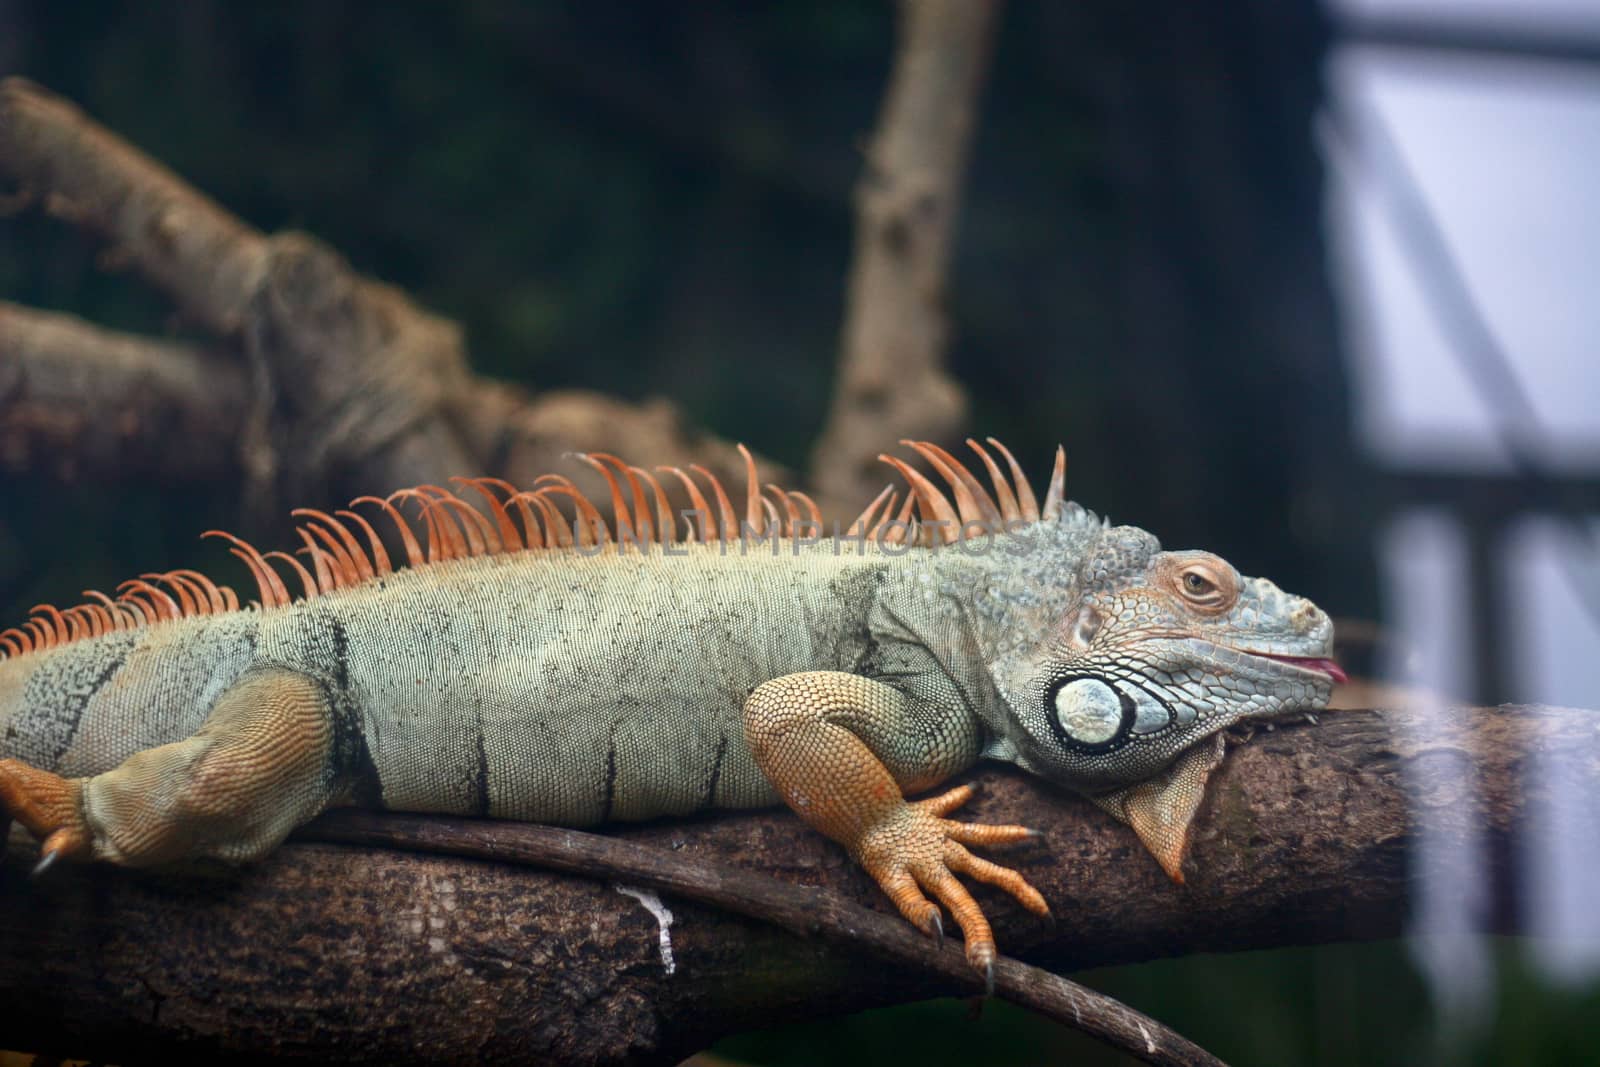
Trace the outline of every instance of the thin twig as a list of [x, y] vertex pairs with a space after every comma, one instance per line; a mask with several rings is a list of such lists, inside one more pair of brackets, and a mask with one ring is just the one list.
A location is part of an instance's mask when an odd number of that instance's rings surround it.
[[[702, 861], [633, 842], [563, 828], [341, 809], [327, 814], [298, 833], [303, 839], [449, 855], [554, 870], [602, 880], [619, 880], [674, 894], [779, 926], [805, 938], [816, 936], [943, 976], [968, 987], [983, 985], [957, 944], [934, 945], [899, 920], [852, 903], [840, 895]], [[1172, 1030], [1112, 998], [1020, 961], [1001, 957], [994, 972], [997, 994], [1099, 1039], [1146, 1063], [1168, 1065], [1215, 1065], [1223, 1062]]]

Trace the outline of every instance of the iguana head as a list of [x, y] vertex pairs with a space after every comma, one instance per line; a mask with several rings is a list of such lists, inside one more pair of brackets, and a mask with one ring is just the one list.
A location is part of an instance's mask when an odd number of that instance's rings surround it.
[[[1154, 536], [1136, 527], [1112, 527], [1064, 497], [1064, 455], [1059, 449], [1044, 503], [1039, 507], [1011, 454], [990, 438], [1014, 472], [1010, 484], [984, 448], [969, 440], [990, 475], [995, 497], [951, 453], [925, 442], [907, 442], [946, 480], [954, 502], [908, 464], [883, 456], [906, 477], [927, 527], [921, 541], [955, 546], [959, 551], [933, 554], [929, 565], [949, 582], [941, 613], [957, 604], [1000, 701], [974, 701], [990, 735], [985, 753], [1090, 795], [1100, 806], [1130, 824], [1167, 871], [1177, 880], [1207, 778], [1222, 760], [1223, 730], [1238, 723], [1269, 720], [1323, 708], [1343, 673], [1331, 659], [1333, 629], [1329, 618], [1309, 600], [1286, 594], [1264, 578], [1245, 578], [1218, 556], [1196, 551], [1163, 552]], [[872, 526], [876, 503], [857, 521], [864, 531]]]
[[1270, 720], [1325, 707], [1343, 673], [1331, 658], [1333, 627], [1327, 615], [1305, 598], [1286, 594], [1267, 579], [1243, 577], [1221, 557], [1201, 551], [1162, 552], [1156, 538], [1136, 527], [1106, 527], [1083, 509], [1066, 504], [1055, 523], [1041, 523], [1018, 536], [1025, 549], [1000, 581], [990, 582], [987, 615], [1007, 615], [1010, 633], [1027, 635], [996, 651], [990, 671], [1008, 712], [989, 724], [994, 734], [988, 752], [1090, 796], [1104, 809], [1128, 823], [1171, 877], [1180, 882], [1191, 829], [1210, 775], [1223, 759], [1223, 729], [1239, 723]]
[[[1104, 527], [1085, 511], [1064, 513], [1059, 529], [1042, 531], [1033, 551], [1058, 559], [1058, 595], [1041, 598], [1035, 609], [1011, 602], [1032, 618], [1036, 639], [1012, 650], [995, 664], [995, 679], [1019, 728], [1004, 731], [1017, 763], [1077, 789], [1100, 790], [1152, 779], [1184, 751], [1231, 725], [1322, 708], [1343, 674], [1331, 658], [1333, 627], [1327, 615], [1306, 599], [1285, 593], [1267, 579], [1243, 577], [1222, 558], [1203, 551], [1162, 551], [1155, 537], [1136, 527]], [[1026, 581], [1049, 580], [1034, 572]]]

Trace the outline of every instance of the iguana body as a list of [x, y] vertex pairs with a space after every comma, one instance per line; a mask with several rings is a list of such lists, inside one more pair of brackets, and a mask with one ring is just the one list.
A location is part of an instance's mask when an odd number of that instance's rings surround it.
[[[961, 844], [1013, 841], [1028, 831], [944, 821], [967, 791], [913, 805], [903, 801], [990, 754], [1082, 790], [1135, 827], [1175, 878], [1205, 778], [1220, 757], [1220, 729], [1238, 720], [1324, 705], [1337, 670], [1325, 658], [1332, 628], [1318, 609], [1203, 553], [1162, 553], [1143, 531], [1109, 527], [1060, 497], [1059, 469], [1041, 514], [1019, 472], [1010, 484], [989, 463], [998, 503], [942, 450], [916, 446], [950, 481], [956, 504], [907, 466], [922, 524], [869, 508], [847, 539], [802, 537], [795, 496], [773, 491], [789, 522], [759, 497], [752, 469], [742, 541], [720, 485], [716, 512], [694, 491], [701, 540], [673, 543], [664, 500], [644, 474], [614, 461], [612, 529], [563, 481], [489, 505], [493, 523], [437, 489], [423, 493], [431, 557], [409, 542], [410, 569], [390, 570], [374, 537], [365, 548], [336, 520], [310, 513], [305, 598], [292, 603], [266, 560], [243, 546], [267, 607], [242, 609], [199, 576], [135, 583], [118, 606], [43, 611], [0, 646], [13, 652], [0, 666], [0, 806], [45, 839], [44, 852], [143, 865], [197, 856], [252, 860], [326, 806], [345, 803], [579, 825], [784, 802], [847, 846], [921, 928], [939, 925], [924, 889], [953, 910], [978, 966], [994, 958], [988, 926], [952, 871], [1000, 884], [1037, 912], [1046, 905], [1018, 875], [970, 855]], [[939, 519], [1009, 526], [1012, 532], [943, 542]], [[554, 506], [561, 497], [577, 504], [572, 546]]]

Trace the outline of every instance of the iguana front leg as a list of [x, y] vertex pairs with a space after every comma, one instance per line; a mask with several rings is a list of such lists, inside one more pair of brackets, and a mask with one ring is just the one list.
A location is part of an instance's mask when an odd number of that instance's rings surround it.
[[137, 752], [112, 770], [88, 778], [68, 779], [14, 760], [0, 761], [0, 816], [10, 815], [42, 841], [40, 870], [59, 858], [99, 859], [134, 867], [201, 856], [237, 861], [255, 859], [274, 848], [294, 827], [322, 810], [334, 796], [335, 784], [331, 769], [332, 725], [322, 688], [304, 674], [269, 667], [247, 673], [222, 695], [197, 733], [182, 741]]
[[990, 976], [997, 948], [984, 913], [955, 876], [958, 872], [1004, 889], [1037, 915], [1050, 914], [1043, 897], [1016, 872], [973, 855], [963, 846], [1003, 844], [1037, 835], [1025, 827], [964, 824], [942, 818], [972, 796], [972, 786], [963, 786], [928, 800], [908, 802], [903, 793], [929, 787], [948, 776], [971, 745], [948, 715], [942, 721], [916, 716], [913, 699], [888, 685], [850, 673], [818, 671], [792, 674], [764, 683], [751, 693], [744, 706], [744, 733], [758, 765], [790, 806], [806, 823], [842, 844], [875, 879], [911, 923], [929, 935], [943, 934], [939, 908], [923, 894], [927, 892], [948, 908], [965, 935], [967, 960]]

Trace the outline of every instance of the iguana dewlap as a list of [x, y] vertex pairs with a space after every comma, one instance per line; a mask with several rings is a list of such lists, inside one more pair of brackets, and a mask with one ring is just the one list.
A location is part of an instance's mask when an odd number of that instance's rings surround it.
[[[938, 930], [940, 902], [960, 924], [974, 965], [993, 962], [994, 938], [958, 873], [1000, 886], [1039, 914], [1047, 905], [1021, 877], [966, 850], [1029, 836], [1023, 827], [962, 824], [943, 818], [970, 795], [966, 786], [930, 800], [905, 801], [985, 757], [1006, 760], [1083, 793], [1133, 827], [1173, 878], [1179, 878], [1191, 822], [1231, 724], [1324, 707], [1340, 673], [1330, 660], [1332, 625], [1318, 608], [1203, 552], [1166, 552], [1142, 529], [1110, 526], [1062, 497], [1060, 456], [1042, 509], [1005, 449], [1011, 478], [973, 441], [994, 493], [941, 448], [912, 444], [949, 486], [948, 496], [912, 467], [889, 457], [911, 485], [902, 511], [881, 496], [843, 536], [822, 537], [808, 498], [750, 480], [740, 516], [708, 473], [705, 488], [677, 469], [695, 512], [674, 517], [655, 477], [607, 456], [581, 457], [605, 473], [612, 489], [612, 524], [563, 477], [521, 494], [491, 480], [465, 483], [481, 512], [437, 486], [366, 500], [367, 514], [395, 526], [411, 565], [393, 568], [367, 517], [306, 512], [299, 557], [236, 545], [260, 586], [260, 604], [241, 608], [231, 592], [188, 570], [147, 576], [65, 612], [46, 606], [0, 638], [0, 807], [43, 840], [43, 864], [65, 855], [143, 866], [195, 857], [254, 860], [327, 806], [347, 804], [580, 825], [783, 802], [852, 852], [917, 927]], [[420, 504], [426, 549], [394, 506]], [[284, 576], [306, 592], [292, 600]]]

